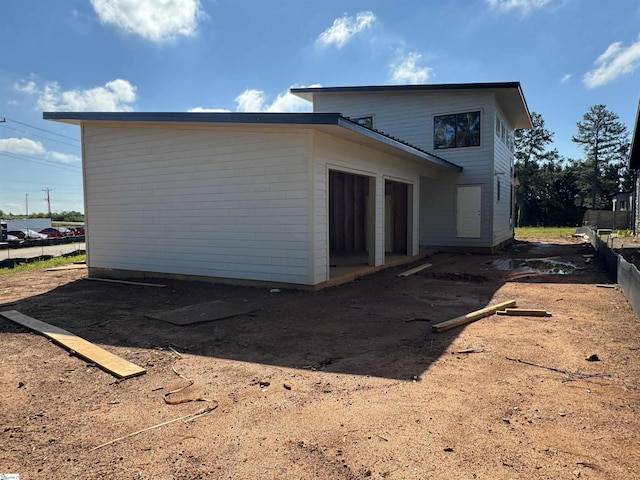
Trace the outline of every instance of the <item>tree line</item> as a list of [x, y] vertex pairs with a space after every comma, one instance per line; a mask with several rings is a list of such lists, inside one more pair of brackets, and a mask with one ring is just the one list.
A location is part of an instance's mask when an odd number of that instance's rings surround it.
[[516, 226], [579, 226], [586, 210], [611, 210], [614, 194], [632, 190], [632, 175], [626, 167], [630, 145], [628, 128], [619, 121], [618, 115], [608, 110], [605, 105], [594, 105], [577, 124], [577, 131], [571, 140], [582, 148], [585, 157], [581, 159], [564, 158], [555, 148], [550, 148], [555, 134], [546, 128], [544, 120], [540, 114], [533, 112], [531, 116], [533, 128], [529, 130], [515, 130], [515, 179]]
[[[85, 220], [84, 214], [76, 211], [61, 211], [63, 212], [51, 213], [50, 217], [52, 221], [61, 222], [84, 222]], [[36, 219], [37, 218], [49, 218], [49, 213], [35, 213], [27, 216], [21, 215], [15, 215], [11, 213], [6, 213], [0, 210], [0, 219], [7, 220], [12, 220], [30, 218]]]

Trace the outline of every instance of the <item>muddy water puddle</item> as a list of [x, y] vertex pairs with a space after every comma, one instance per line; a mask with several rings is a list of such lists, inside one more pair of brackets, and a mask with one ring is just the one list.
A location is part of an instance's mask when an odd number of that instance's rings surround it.
[[573, 273], [577, 268], [575, 264], [568, 262], [564, 262], [548, 258], [536, 258], [534, 259], [502, 259], [489, 262], [490, 265], [499, 270], [510, 271], [519, 271], [548, 274], [565, 275]]

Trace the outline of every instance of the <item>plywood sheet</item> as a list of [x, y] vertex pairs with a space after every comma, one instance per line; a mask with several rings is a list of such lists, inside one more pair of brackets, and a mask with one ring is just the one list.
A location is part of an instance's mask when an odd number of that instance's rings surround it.
[[138, 366], [101, 348], [74, 334], [61, 328], [55, 326], [23, 314], [15, 310], [8, 310], [0, 313], [4, 317], [12, 321], [44, 335], [59, 345], [74, 352], [78, 356], [90, 362], [94, 363], [104, 370], [114, 375], [119, 378], [127, 378], [143, 374], [147, 371], [143, 368]]
[[149, 318], [156, 319], [178, 325], [186, 325], [224, 319], [249, 313], [257, 310], [254, 306], [247, 304], [238, 304], [222, 301], [211, 301], [192, 305], [168, 311], [145, 315]]

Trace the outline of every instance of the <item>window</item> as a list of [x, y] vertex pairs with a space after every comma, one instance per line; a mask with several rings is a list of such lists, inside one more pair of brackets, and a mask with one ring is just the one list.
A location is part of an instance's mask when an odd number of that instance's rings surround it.
[[476, 146], [480, 146], [480, 111], [438, 116], [434, 116], [434, 149], [456, 148]]
[[373, 128], [373, 116], [366, 116], [362, 117], [356, 117], [352, 118], [353, 121], [359, 124], [368, 128]]
[[497, 201], [500, 202], [501, 198], [501, 183], [500, 178], [497, 178], [496, 188], [497, 194]]

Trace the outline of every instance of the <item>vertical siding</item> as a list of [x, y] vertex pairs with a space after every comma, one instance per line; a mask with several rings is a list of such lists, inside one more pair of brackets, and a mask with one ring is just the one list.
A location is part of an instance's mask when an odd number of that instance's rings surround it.
[[210, 126], [145, 126], [140, 124], [97, 126], [88, 124], [83, 130], [86, 206], [90, 252], [89, 266], [126, 270], [311, 284], [309, 256], [308, 139], [306, 130]]
[[[388, 134], [395, 136], [463, 167], [463, 173], [455, 175], [448, 174], [437, 180], [426, 178], [420, 180], [419, 236], [421, 245], [438, 246], [490, 247], [498, 243], [496, 239], [505, 235], [501, 230], [494, 239], [494, 213], [502, 213], [494, 211], [494, 122], [495, 114], [493, 93], [489, 91], [465, 92], [420, 92], [321, 94], [314, 99], [314, 112], [338, 112], [350, 117], [374, 115], [374, 128]], [[473, 147], [435, 150], [433, 143], [433, 116], [467, 112], [481, 111], [481, 147]], [[455, 185], [482, 185], [482, 216], [481, 239], [457, 239], [455, 229]]]

